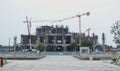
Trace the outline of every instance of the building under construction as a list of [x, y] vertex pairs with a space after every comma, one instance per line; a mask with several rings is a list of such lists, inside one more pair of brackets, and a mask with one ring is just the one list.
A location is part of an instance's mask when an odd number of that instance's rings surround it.
[[[69, 30], [68, 26], [62, 26], [64, 25], [60, 26], [56, 25], [57, 26], [40, 26], [36, 28], [36, 34], [34, 35], [30, 34], [32, 35], [26, 35], [22, 34], [21, 37], [21, 43], [22, 45], [27, 47], [28, 49], [30, 45], [29, 42], [29, 38], [31, 38], [31, 44], [32, 48], [34, 48], [36, 44], [40, 42], [41, 43], [46, 44], [44, 45], [48, 48], [45, 50], [50, 51], [65, 51], [63, 50], [69, 51], [73, 51], [73, 48], [70, 47], [70, 44], [74, 42], [75, 44], [76, 42], [78, 46], [80, 46], [79, 42], [80, 44], [79, 37], [79, 33], [73, 33], [69, 32]], [[82, 33], [81, 40], [89, 38], [89, 39], [94, 40], [95, 40], [95, 43], [98, 43], [98, 39], [96, 35], [95, 35], [91, 37], [85, 36], [85, 34], [83, 34]]]

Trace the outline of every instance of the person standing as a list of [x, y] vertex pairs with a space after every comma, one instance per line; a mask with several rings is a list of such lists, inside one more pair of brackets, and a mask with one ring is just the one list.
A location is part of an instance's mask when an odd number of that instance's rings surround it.
[[0, 65], [2, 68], [4, 63], [3, 62], [3, 57], [0, 57]]

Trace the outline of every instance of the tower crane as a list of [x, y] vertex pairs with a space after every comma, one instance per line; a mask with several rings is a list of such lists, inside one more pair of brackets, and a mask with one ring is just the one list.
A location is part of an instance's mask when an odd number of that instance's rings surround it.
[[32, 50], [31, 43], [31, 23], [34, 22], [56, 22], [60, 20], [41, 20], [35, 21], [31, 21], [31, 17], [29, 20], [27, 16], [26, 15], [26, 19], [27, 20], [23, 21], [23, 23], [27, 23], [27, 28], [29, 37], [29, 41], [30, 51]]
[[27, 15], [26, 17], [26, 21], [22, 21], [25, 23], [27, 23], [27, 27], [29, 39], [29, 43], [30, 49], [29, 47], [30, 51], [32, 50], [31, 43], [31, 17], [29, 21]]
[[81, 16], [87, 15], [88, 17], [90, 14], [90, 12], [88, 12], [74, 16], [65, 18], [58, 20], [43, 20], [35, 21], [31, 21], [31, 17], [29, 21], [27, 15], [26, 17], [26, 21], [22, 21], [25, 23], [27, 23], [27, 26], [29, 38], [30, 50], [32, 49], [31, 46], [31, 23], [34, 22], [51, 22], [52, 23], [57, 22], [61, 22], [67, 20], [72, 19], [77, 17], [79, 20], [79, 44], [81, 44]]
[[58, 21], [61, 22], [67, 20], [72, 19], [77, 17], [79, 20], [79, 44], [81, 44], [81, 32], [82, 34], [81, 27], [81, 16], [85, 16], [85, 15], [89, 16], [90, 14], [90, 12], [86, 12], [86, 13], [81, 14], [70, 17], [64, 18], [57, 21], [58, 23]]

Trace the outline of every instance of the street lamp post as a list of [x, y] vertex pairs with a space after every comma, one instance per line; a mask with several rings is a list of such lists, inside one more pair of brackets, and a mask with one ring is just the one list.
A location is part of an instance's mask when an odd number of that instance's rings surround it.
[[75, 15], [78, 17], [79, 21], [79, 43], [81, 46], [81, 39], [82, 35], [81, 26], [81, 16], [87, 15], [88, 17], [90, 14], [90, 12], [85, 12], [87, 13], [84, 13], [80, 15]]

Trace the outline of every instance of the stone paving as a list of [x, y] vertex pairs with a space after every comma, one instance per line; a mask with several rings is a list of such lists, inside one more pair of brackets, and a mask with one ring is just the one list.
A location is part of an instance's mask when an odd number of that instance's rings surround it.
[[7, 64], [5, 65], [3, 66], [5, 67], [0, 68], [0, 71], [120, 71], [120, 66], [115, 65], [110, 63], [110, 61], [105, 61], [107, 60], [102, 61], [98, 61], [86, 60], [80, 60], [71, 56], [61, 55], [62, 56], [58, 55], [54, 56], [50, 55], [52, 56], [47, 56], [44, 58], [36, 60], [9, 60]]

